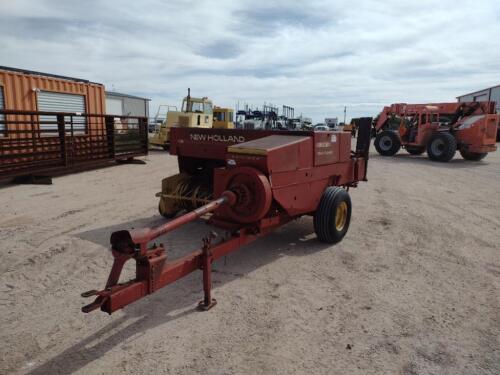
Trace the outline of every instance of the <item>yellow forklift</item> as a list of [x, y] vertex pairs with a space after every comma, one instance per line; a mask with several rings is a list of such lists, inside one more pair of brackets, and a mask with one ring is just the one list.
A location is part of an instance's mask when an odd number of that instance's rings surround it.
[[169, 146], [170, 140], [169, 136], [171, 127], [220, 128], [234, 128], [233, 117], [233, 110], [228, 108], [213, 107], [213, 102], [206, 97], [198, 98], [191, 97], [189, 87], [188, 90], [188, 95], [183, 99], [181, 111], [168, 111], [165, 121], [156, 129], [153, 135], [149, 140], [150, 145], [161, 147], [167, 150]]

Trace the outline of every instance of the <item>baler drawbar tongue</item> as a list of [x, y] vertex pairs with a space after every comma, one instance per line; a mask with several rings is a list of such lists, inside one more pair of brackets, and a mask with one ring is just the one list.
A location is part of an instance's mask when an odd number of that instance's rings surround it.
[[[116, 231], [112, 233], [110, 240], [114, 262], [105, 289], [101, 291], [93, 290], [82, 293], [82, 297], [98, 296], [94, 302], [83, 307], [82, 311], [87, 313], [100, 308], [104, 311], [111, 313], [140, 298], [182, 277], [196, 269], [203, 268], [204, 274], [211, 271], [211, 263], [213, 259], [209, 252], [211, 236], [204, 240], [204, 245], [202, 250], [190, 256], [190, 260], [186, 257], [168, 264], [166, 260], [165, 250], [162, 245], [148, 248], [148, 243], [162, 235], [174, 230], [181, 226], [193, 221], [206, 214], [214, 211], [222, 205], [235, 205], [237, 198], [234, 192], [226, 191], [220, 197], [210, 202], [169, 222], [158, 227]], [[137, 271], [136, 278], [123, 284], [119, 284], [119, 278], [124, 265], [131, 257], [137, 261]], [[211, 279], [209, 275], [204, 277], [205, 300], [200, 303], [201, 308], [207, 309], [212, 307], [213, 303], [210, 297], [211, 282], [205, 284], [205, 278]], [[186, 263], [186, 268], [182, 266]]]

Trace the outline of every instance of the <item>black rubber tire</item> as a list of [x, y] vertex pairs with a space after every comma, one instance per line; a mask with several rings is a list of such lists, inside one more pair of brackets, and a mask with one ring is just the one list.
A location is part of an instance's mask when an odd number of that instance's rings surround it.
[[445, 132], [436, 133], [432, 136], [427, 144], [427, 153], [430, 159], [434, 161], [449, 162], [454, 156], [456, 152], [457, 148], [457, 143], [455, 138], [452, 134]]
[[405, 149], [409, 154], [414, 155], [420, 155], [424, 153], [425, 151], [425, 147], [423, 148], [405, 148]]
[[[330, 243], [337, 243], [341, 241], [347, 232], [349, 227], [352, 208], [350, 196], [347, 191], [339, 187], [327, 187], [323, 193], [319, 204], [313, 219], [315, 233], [321, 242]], [[347, 213], [345, 222], [341, 230], [337, 230], [336, 221], [337, 207], [343, 202], [345, 202], [347, 206]]]
[[377, 134], [374, 144], [377, 151], [380, 155], [385, 156], [393, 156], [399, 151], [401, 147], [401, 143], [398, 135], [393, 131], [386, 130]]
[[460, 150], [460, 153], [463, 158], [467, 160], [474, 161], [479, 161], [483, 159], [487, 156], [487, 153], [480, 153], [468, 152], [465, 150]]

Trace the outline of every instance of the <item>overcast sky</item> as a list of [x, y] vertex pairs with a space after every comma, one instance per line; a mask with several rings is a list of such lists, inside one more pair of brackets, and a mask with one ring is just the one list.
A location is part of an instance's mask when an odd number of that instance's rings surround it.
[[150, 112], [155, 113], [158, 104], [179, 104], [189, 86], [193, 96], [210, 96], [216, 105], [234, 107], [237, 100], [260, 106], [265, 101], [280, 105], [287, 104], [320, 123], [326, 117], [343, 116], [343, 107], [347, 106], [348, 118], [376, 114], [385, 103], [410, 102], [455, 101], [455, 96], [500, 83], [500, 0], [469, 1], [404, 1], [394, 0], [382, 1], [236, 1], [195, 1], [181, 0], [159, 1], [126, 1], [0, 0], [0, 65], [9, 66], [83, 78], [104, 83], [107, 89], [152, 98]]

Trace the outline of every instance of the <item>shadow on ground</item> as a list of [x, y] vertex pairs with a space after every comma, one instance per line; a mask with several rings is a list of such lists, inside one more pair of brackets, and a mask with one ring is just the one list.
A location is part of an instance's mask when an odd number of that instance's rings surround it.
[[420, 155], [416, 155], [404, 154], [400, 153], [389, 157], [380, 155], [376, 153], [372, 153], [370, 156], [370, 160], [382, 160], [394, 163], [401, 163], [419, 165], [427, 165], [434, 168], [455, 169], [470, 168], [482, 166], [489, 164], [487, 160], [488, 156], [481, 161], [469, 161], [457, 156], [448, 162], [439, 162], [433, 161], [428, 158], [426, 154]]
[[52, 171], [37, 171], [35, 170], [30, 173], [26, 172], [26, 175], [22, 175], [9, 177], [2, 176], [0, 180], [0, 190], [14, 186], [25, 185], [52, 185], [56, 183], [55, 179], [66, 176], [85, 172], [89, 172], [97, 170], [101, 170], [122, 165], [132, 164], [139, 165], [143, 165], [147, 164], [147, 156], [140, 156], [141, 159], [135, 158], [131, 160], [113, 160], [96, 165], [84, 165], [78, 168], [71, 169], [64, 169]]
[[[58, 374], [70, 374], [103, 356], [109, 351], [134, 336], [145, 334], [151, 329], [191, 314], [210, 314], [210, 312], [198, 312], [195, 307], [202, 294], [201, 271], [192, 274], [161, 290], [123, 309], [124, 314], [117, 319], [109, 318], [110, 322], [101, 329], [65, 350], [50, 360], [28, 373], [33, 375]], [[288, 224], [269, 235], [215, 262], [213, 278], [214, 286], [213, 296], [217, 297], [217, 288], [235, 279], [240, 278], [264, 265], [268, 264], [283, 256], [302, 256], [327, 249], [330, 245], [320, 243], [312, 232], [312, 219], [308, 216]], [[171, 260], [201, 247], [201, 238], [212, 230], [202, 220], [189, 224], [160, 238], [159, 242], [166, 244], [167, 254]], [[157, 225], [166, 222], [159, 216], [143, 219], [81, 233], [77, 237], [108, 247], [110, 233], [116, 230], [136, 227]], [[90, 282], [89, 289], [93, 287], [96, 282]]]

